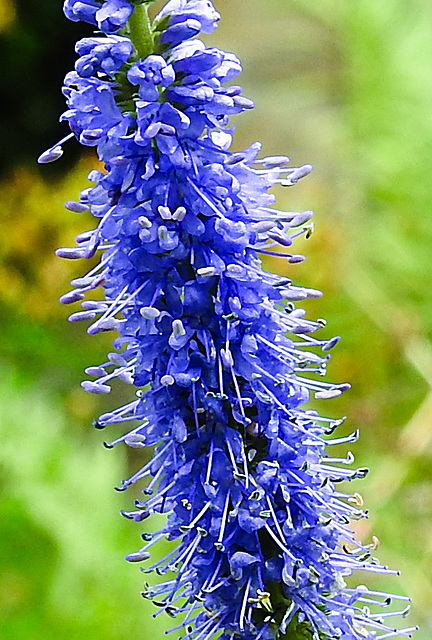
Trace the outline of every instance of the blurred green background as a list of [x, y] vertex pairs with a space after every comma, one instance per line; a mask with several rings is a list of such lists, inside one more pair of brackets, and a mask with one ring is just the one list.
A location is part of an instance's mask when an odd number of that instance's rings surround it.
[[[367, 584], [409, 594], [415, 599], [410, 624], [422, 624], [416, 640], [432, 637], [432, 298], [430, 294], [432, 233], [430, 164], [432, 157], [432, 4], [427, 0], [221, 0], [215, 3], [224, 17], [218, 30], [208, 41], [237, 53], [244, 63], [244, 93], [256, 101], [257, 109], [237, 119], [237, 149], [262, 139], [265, 154], [288, 153], [295, 164], [310, 162], [316, 166], [312, 176], [294, 188], [279, 192], [281, 208], [315, 209], [316, 231], [310, 240], [297, 242], [296, 250], [308, 254], [306, 263], [288, 268], [297, 282], [323, 290], [326, 296], [307, 305], [311, 315], [329, 321], [322, 334], [343, 336], [328, 369], [331, 380], [352, 382], [353, 390], [325, 404], [326, 414], [349, 416], [340, 434], [361, 428], [361, 438], [354, 451], [358, 465], [372, 467], [369, 477], [352, 487], [364, 496], [371, 518], [355, 524], [362, 539], [381, 538], [380, 559], [403, 573], [399, 579], [373, 578]], [[0, 250], [0, 484], [0, 639], [119, 640], [162, 636], [170, 621], [149, 616], [153, 612], [139, 596], [143, 576], [136, 568], [123, 562], [123, 555], [139, 547], [140, 526], [123, 520], [117, 513], [131, 504], [136, 494], [117, 494], [112, 487], [140, 463], [140, 457], [119, 448], [109, 452], [100, 447], [101, 434], [90, 427], [92, 418], [123, 397], [98, 399], [82, 392], [79, 385], [84, 367], [100, 362], [109, 346], [106, 336], [89, 338], [82, 328], [66, 323], [67, 310], [56, 301], [84, 266], [54, 258], [54, 248], [67, 243], [90, 222], [81, 216], [64, 211], [62, 201], [76, 197], [95, 161], [72, 141], [58, 164], [38, 169], [34, 158], [67, 132], [57, 121], [62, 108], [61, 78], [73, 63], [73, 40], [89, 31], [62, 18], [61, 0], [0, 0], [0, 56], [2, 60], [0, 198], [2, 240]], [[287, 266], [280, 261], [266, 266], [281, 273]]]

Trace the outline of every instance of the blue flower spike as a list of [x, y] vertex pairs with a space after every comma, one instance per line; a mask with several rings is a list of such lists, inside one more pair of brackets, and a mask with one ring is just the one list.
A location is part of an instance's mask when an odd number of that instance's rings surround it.
[[[324, 417], [308, 407], [309, 398], [334, 398], [350, 387], [322, 380], [329, 354], [340, 338], [315, 338], [323, 323], [308, 319], [297, 302], [322, 295], [319, 291], [293, 284], [292, 280], [262, 270], [262, 256], [281, 256], [293, 265], [305, 258], [290, 251], [297, 235], [310, 236], [312, 212], [278, 211], [271, 189], [274, 185], [292, 186], [311, 172], [311, 165], [292, 167], [287, 156], [260, 157], [261, 145], [257, 141], [241, 152], [231, 150], [233, 129], [228, 118], [255, 106], [233, 82], [242, 69], [237, 56], [206, 45], [196, 36], [213, 32], [221, 18], [209, 0], [170, 0], [152, 21], [147, 11], [153, 0], [66, 0], [63, 10], [69, 19], [94, 24], [97, 33], [76, 43], [78, 61], [63, 83], [68, 110], [61, 116], [81, 145], [95, 147], [103, 168], [88, 175], [91, 185], [64, 206], [75, 213], [91, 210], [98, 226], [77, 236], [77, 246], [58, 249], [58, 256], [72, 259], [100, 255], [100, 262], [85, 275], [72, 281], [73, 289], [61, 297], [62, 303], [82, 305], [69, 319], [88, 322], [88, 334], [115, 330], [114, 350], [103, 364], [86, 369], [85, 391], [108, 395], [115, 377], [136, 388], [133, 400], [98, 417], [97, 428], [127, 424], [126, 433], [105, 444], [109, 449], [122, 442], [134, 448], [154, 447], [153, 458], [117, 488], [122, 491], [137, 481], [143, 484], [143, 498], [122, 515], [139, 523], [159, 512], [168, 516], [158, 533], [142, 533], [144, 545], [125, 558], [160, 576], [159, 584], [146, 586], [142, 594], [176, 621], [171, 629], [184, 629], [183, 639], [308, 640], [410, 638], [415, 628], [393, 622], [406, 615], [408, 598], [352, 585], [353, 572], [398, 573], [381, 565], [374, 556], [377, 540], [365, 545], [356, 540], [349, 521], [365, 517], [360, 495], [341, 492], [339, 483], [364, 477], [368, 469], [352, 469], [353, 456], [331, 457], [329, 446], [356, 441], [358, 433], [336, 438], [334, 431], [342, 421]], [[161, 559], [153, 550], [161, 539], [176, 541], [176, 547]], [[42, 155], [39, 162], [51, 162], [61, 156], [64, 139]], [[104, 298], [90, 299], [97, 288], [103, 288]]]

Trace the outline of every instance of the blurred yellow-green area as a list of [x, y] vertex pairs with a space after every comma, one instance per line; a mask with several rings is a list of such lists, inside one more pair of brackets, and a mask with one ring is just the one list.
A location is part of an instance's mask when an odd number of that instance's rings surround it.
[[[421, 624], [416, 640], [428, 640], [432, 634], [432, 310], [431, 282], [432, 232], [432, 4], [424, 0], [220, 0], [215, 3], [224, 17], [218, 31], [206, 40], [237, 53], [244, 63], [243, 92], [256, 101], [257, 109], [235, 119], [239, 149], [260, 138], [266, 155], [288, 153], [295, 165], [311, 161], [315, 172], [294, 188], [278, 192], [280, 208], [314, 209], [316, 230], [310, 241], [298, 240], [296, 251], [308, 255], [305, 264], [288, 266], [282, 260], [265, 266], [308, 286], [322, 289], [325, 297], [307, 304], [309, 315], [328, 319], [322, 336], [342, 335], [329, 367], [329, 379], [352, 382], [352, 391], [323, 404], [323, 411], [335, 417], [348, 415], [340, 435], [361, 428], [361, 439], [354, 449], [357, 465], [371, 467], [371, 474], [352, 488], [363, 495], [371, 518], [355, 524], [364, 541], [379, 536], [381, 561], [402, 571], [400, 578], [357, 576], [372, 586], [411, 595], [414, 602], [409, 624]], [[61, 159], [55, 168], [38, 169], [33, 158], [67, 132], [56, 122], [62, 107], [59, 84], [73, 58], [72, 41], [83, 33], [83, 25], [66, 25], [59, 0], [0, 0], [0, 52], [2, 59], [2, 141], [0, 288], [1, 339], [0, 347], [0, 640], [124, 640], [162, 636], [171, 620], [151, 617], [154, 610], [139, 595], [145, 575], [123, 561], [123, 555], [140, 547], [140, 525], [122, 520], [118, 510], [129, 507], [137, 493], [117, 494], [112, 488], [143, 461], [123, 448], [107, 451], [100, 446], [101, 434], [91, 428], [91, 419], [128, 396], [127, 388], [101, 400], [84, 393], [79, 385], [84, 367], [101, 362], [109, 346], [106, 336], [89, 338], [81, 326], [67, 324], [68, 311], [56, 301], [86, 266], [57, 259], [52, 253], [92, 223], [87, 217], [64, 211], [63, 200], [76, 198], [96, 160], [90, 152], [79, 157], [75, 144], [69, 143], [72, 160]]]

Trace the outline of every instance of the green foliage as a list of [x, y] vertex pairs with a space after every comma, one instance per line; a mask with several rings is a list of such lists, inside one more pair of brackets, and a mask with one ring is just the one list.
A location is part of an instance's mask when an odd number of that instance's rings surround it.
[[3, 559], [0, 570], [0, 609], [2, 640], [15, 640], [18, 636], [40, 640], [54, 636], [60, 639], [91, 638], [95, 640], [126, 640], [140, 626], [160, 635], [164, 627], [150, 617], [152, 612], [140, 599], [141, 580], [138, 572], [128, 572], [122, 556], [139, 543], [138, 533], [117, 514], [124, 503], [112, 488], [123, 475], [125, 465], [120, 450], [110, 455], [98, 445], [96, 432], [77, 438], [72, 420], [63, 416], [61, 406], [36, 386], [25, 387], [16, 372], [2, 368], [1, 372], [0, 397], [0, 462], [3, 497], [1, 503], [0, 532]]

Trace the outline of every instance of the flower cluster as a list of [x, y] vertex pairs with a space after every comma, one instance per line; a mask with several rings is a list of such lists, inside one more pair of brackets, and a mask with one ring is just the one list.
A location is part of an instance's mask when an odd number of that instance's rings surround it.
[[[237, 56], [203, 44], [195, 35], [214, 30], [220, 17], [208, 0], [170, 0], [151, 23], [145, 3], [116, 0], [66, 0], [64, 8], [67, 17], [97, 25], [105, 34], [81, 40], [76, 48], [79, 57], [63, 88], [69, 109], [62, 116], [82, 145], [95, 146], [105, 169], [90, 172], [91, 186], [80, 193], [80, 200], [65, 203], [73, 211], [91, 210], [98, 226], [77, 236], [77, 246], [58, 249], [57, 254], [68, 259], [102, 255], [99, 264], [72, 284], [75, 288], [60, 298], [65, 304], [80, 302], [82, 310], [70, 315], [71, 322], [89, 320], [88, 334], [116, 330], [119, 334], [105, 363], [85, 370], [91, 379], [81, 383], [88, 392], [106, 394], [114, 377], [138, 387], [134, 400], [99, 417], [97, 427], [130, 423], [128, 432], [105, 445], [110, 448], [121, 442], [137, 448], [155, 446], [153, 458], [117, 489], [144, 480], [146, 497], [123, 515], [139, 523], [155, 512], [167, 513], [167, 522], [157, 534], [143, 533], [144, 546], [126, 557], [131, 562], [149, 561], [151, 547], [163, 538], [178, 541], [174, 550], [144, 569], [164, 576], [156, 586], [146, 586], [142, 596], [156, 600], [160, 610], [180, 619], [174, 629], [185, 626], [185, 639], [207, 640], [215, 636], [270, 640], [275, 638], [348, 639], [411, 637], [412, 628], [397, 631], [387, 620], [405, 611], [379, 611], [390, 603], [390, 596], [361, 586], [348, 587], [344, 580], [356, 570], [393, 573], [372, 556], [377, 541], [367, 546], [356, 541], [348, 522], [363, 517], [361, 496], [340, 493], [338, 483], [365, 476], [366, 469], [351, 469], [352, 457], [330, 457], [327, 446], [356, 441], [357, 433], [342, 437], [332, 435], [339, 423], [305, 407], [309, 398], [333, 398], [350, 385], [323, 382], [328, 352], [339, 340], [314, 337], [323, 322], [309, 320], [296, 303], [321, 292], [293, 284], [291, 279], [262, 271], [260, 255], [278, 255], [293, 265], [304, 258], [289, 251], [296, 236], [311, 233], [311, 213], [275, 209], [272, 185], [291, 186], [311, 171], [310, 165], [290, 168], [287, 156], [259, 158], [259, 142], [240, 152], [231, 151], [232, 132], [228, 117], [254, 105], [232, 81], [242, 69]], [[40, 156], [41, 163], [55, 160], [62, 152], [60, 143]], [[104, 288], [104, 300], [84, 299], [97, 287]]]
[[84, 21], [96, 26], [106, 34], [114, 34], [127, 23], [133, 11], [133, 1], [123, 0], [109, 0], [105, 1], [95, 0], [65, 0], [64, 5], [64, 13], [71, 21]]

